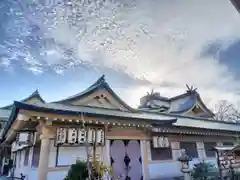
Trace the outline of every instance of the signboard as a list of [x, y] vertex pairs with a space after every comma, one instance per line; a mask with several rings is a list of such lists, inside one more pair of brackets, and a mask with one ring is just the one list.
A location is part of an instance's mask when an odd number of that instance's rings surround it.
[[33, 141], [34, 132], [18, 132], [16, 138], [16, 143], [19, 145], [30, 145], [34, 142]]
[[105, 133], [103, 129], [101, 128], [90, 128], [86, 131], [85, 129], [81, 128], [71, 128], [63, 127], [57, 129], [56, 142], [56, 144], [60, 144], [65, 145], [63, 144], [74, 145], [80, 145], [85, 143], [87, 139], [87, 141], [90, 145], [91, 144], [95, 143], [95, 139], [96, 141], [96, 145], [104, 145], [105, 141]]
[[170, 146], [170, 144], [168, 138], [163, 136], [153, 136], [153, 147], [156, 148], [166, 148]]

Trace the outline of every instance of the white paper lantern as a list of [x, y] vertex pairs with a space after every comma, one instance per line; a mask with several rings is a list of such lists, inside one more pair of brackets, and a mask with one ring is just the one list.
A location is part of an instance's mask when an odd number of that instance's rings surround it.
[[169, 139], [166, 137], [164, 137], [164, 141], [165, 147], [169, 147], [170, 146]]
[[85, 143], [86, 139], [86, 131], [83, 129], [79, 129], [78, 132], [78, 143], [82, 144]]
[[93, 143], [95, 139], [95, 131], [93, 129], [89, 129], [87, 133], [88, 133], [88, 143]]
[[29, 132], [20, 132], [18, 135], [17, 143], [20, 144], [29, 144], [31, 139], [31, 133]]
[[104, 144], [105, 135], [104, 130], [100, 129], [98, 130], [96, 136], [97, 134], [97, 144]]
[[158, 147], [158, 137], [154, 136], [153, 139], [153, 147], [156, 148]]
[[158, 137], [158, 142], [160, 148], [161, 146], [161, 148], [165, 147], [164, 137]]
[[68, 141], [67, 142], [71, 144], [75, 144], [77, 141], [77, 129], [75, 128], [70, 128], [68, 131]]
[[66, 142], [67, 134], [67, 129], [65, 128], [58, 128], [57, 131], [57, 135], [56, 142], [57, 144], [61, 144]]

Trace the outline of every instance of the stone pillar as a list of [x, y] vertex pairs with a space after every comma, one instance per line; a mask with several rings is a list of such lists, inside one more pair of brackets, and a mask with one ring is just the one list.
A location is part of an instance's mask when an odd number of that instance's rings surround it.
[[40, 158], [39, 156], [38, 176], [38, 180], [47, 180], [48, 168], [49, 157], [50, 149], [50, 138], [46, 136], [41, 135], [40, 140], [41, 138]]
[[141, 140], [140, 143], [141, 150], [142, 166], [143, 180], [149, 180], [149, 176], [148, 161], [148, 150], [147, 141], [145, 140]]
[[152, 158], [151, 155], [152, 157], [151, 152], [151, 148], [150, 141], [146, 141], [147, 151], [147, 157], [148, 161], [152, 161]]

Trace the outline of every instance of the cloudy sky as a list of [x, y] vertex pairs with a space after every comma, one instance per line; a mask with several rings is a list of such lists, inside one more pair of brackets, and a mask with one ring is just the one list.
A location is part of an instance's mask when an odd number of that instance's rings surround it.
[[229, 1], [223, 0], [147, 0], [96, 0], [90, 2], [86, 0], [73, 0], [69, 1], [57, 0], [38, 0], [20, 1], [2, 0], [0, 6], [0, 23], [0, 105], [8, 104], [15, 100], [19, 100], [27, 96], [37, 88], [46, 101], [54, 101], [82, 91], [104, 73], [107, 80], [114, 90], [131, 106], [136, 107], [139, 103], [139, 98], [151, 90], [159, 91], [163, 96], [173, 96], [186, 91], [186, 84], [192, 85], [197, 88], [203, 99], [212, 108], [219, 100], [226, 99], [234, 103], [240, 100], [240, 42], [240, 16]]

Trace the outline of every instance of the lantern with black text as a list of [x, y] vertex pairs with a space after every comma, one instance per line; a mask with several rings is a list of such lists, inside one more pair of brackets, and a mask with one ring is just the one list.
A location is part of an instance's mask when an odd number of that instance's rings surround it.
[[97, 144], [102, 145], [104, 144], [105, 140], [105, 134], [103, 129], [98, 129], [97, 132], [96, 136], [97, 134]]
[[90, 130], [89, 128], [87, 134], [88, 132], [88, 143], [92, 144], [94, 142], [95, 138], [95, 130], [90, 128]]
[[57, 130], [57, 134], [56, 143], [59, 144], [64, 144], [66, 142], [67, 134], [67, 129], [65, 128], [58, 128]]
[[78, 129], [78, 143], [80, 144], [84, 144], [86, 139], [86, 131], [83, 129]]
[[67, 142], [71, 144], [73, 144], [77, 143], [77, 129], [75, 128], [71, 128], [69, 129], [68, 130], [68, 137]]
[[30, 136], [34, 133], [28, 132], [20, 132], [17, 134], [16, 143], [19, 145], [29, 145], [31, 142], [33, 136]]

